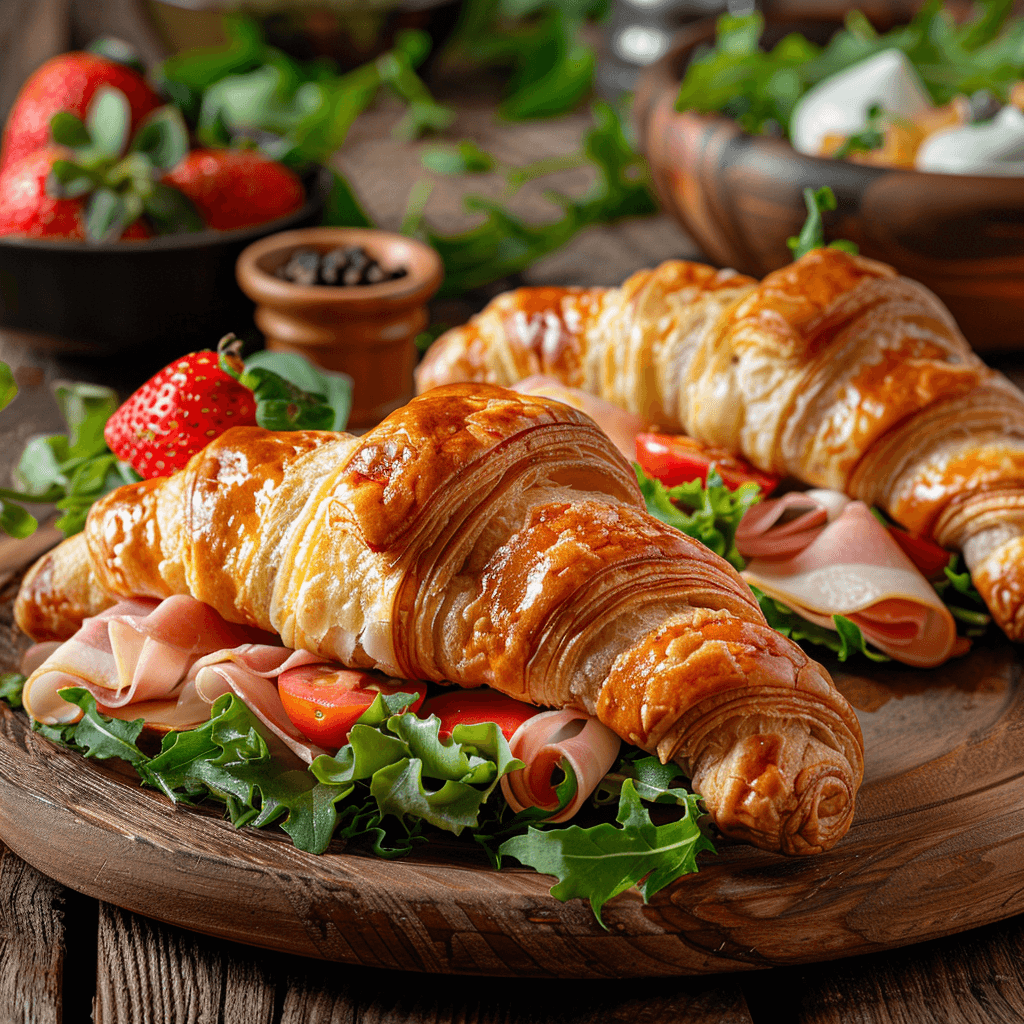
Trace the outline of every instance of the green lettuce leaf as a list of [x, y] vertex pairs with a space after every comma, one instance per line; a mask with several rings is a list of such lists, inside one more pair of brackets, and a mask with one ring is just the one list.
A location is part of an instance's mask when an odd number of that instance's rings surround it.
[[601, 910], [608, 900], [636, 885], [645, 901], [680, 876], [697, 871], [696, 855], [702, 851], [714, 851], [713, 845], [702, 832], [693, 811], [666, 825], [655, 825], [641, 802], [633, 780], [627, 779], [622, 783], [617, 825], [605, 823], [587, 828], [576, 826], [545, 830], [533, 828], [502, 843], [499, 851], [559, 880], [550, 893], [563, 902], [571, 898], [583, 898], [589, 900], [595, 916], [602, 925]]
[[757, 484], [752, 482], [744, 483], [734, 491], [725, 486], [716, 469], [712, 467], [708, 474], [706, 486], [699, 479], [668, 488], [634, 464], [638, 482], [650, 514], [696, 539], [741, 570], [744, 563], [735, 545], [735, 532], [745, 512], [761, 499], [761, 491]]

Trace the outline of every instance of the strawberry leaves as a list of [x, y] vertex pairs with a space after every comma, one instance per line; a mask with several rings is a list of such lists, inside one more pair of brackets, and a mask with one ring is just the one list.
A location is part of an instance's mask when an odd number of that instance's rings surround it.
[[179, 163], [189, 151], [189, 133], [179, 109], [169, 106], [156, 109], [144, 119], [134, 137], [130, 139], [131, 111], [126, 95], [116, 88], [104, 87], [97, 90], [83, 121], [65, 110], [54, 115], [50, 124], [53, 141], [72, 150], [70, 158], [55, 161], [47, 180], [47, 193], [57, 199], [86, 199], [85, 224], [87, 238], [94, 242], [117, 241], [128, 226], [144, 214], [159, 234], [201, 231], [206, 225], [190, 198], [159, 180], [164, 173]]

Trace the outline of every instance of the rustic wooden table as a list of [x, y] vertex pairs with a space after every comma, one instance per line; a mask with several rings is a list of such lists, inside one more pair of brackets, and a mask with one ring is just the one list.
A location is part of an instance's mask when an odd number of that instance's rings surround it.
[[[806, 966], [716, 976], [640, 981], [516, 981], [406, 974], [321, 962], [237, 945], [150, 920], [60, 886], [0, 845], [0, 1022], [19, 1021], [173, 1022], [428, 1022], [691, 1022], [695, 1024], [736, 1024], [768, 1022], [895, 1024], [931, 1020], [959, 1024], [1024, 1020], [1024, 917], [892, 952]], [[526, 283], [617, 284], [633, 270], [669, 257], [698, 255], [689, 239], [665, 217], [655, 217], [589, 230], [523, 275]], [[139, 382], [140, 368], [126, 359], [98, 363], [35, 351], [0, 333], [0, 357], [13, 366], [22, 394], [0, 417], [0, 474], [5, 478], [28, 435], [62, 428], [50, 388], [56, 378], [69, 378], [111, 383], [126, 393]], [[397, 113], [386, 105], [358, 122], [338, 160], [380, 226], [394, 228], [400, 222], [410, 185], [423, 176], [416, 147], [391, 141], [388, 131]], [[461, 95], [452, 139], [472, 138], [510, 164], [575, 152], [587, 120], [584, 115], [538, 124], [496, 126], [487, 98]], [[541, 218], [555, 213], [542, 196], [547, 186], [576, 192], [587, 187], [587, 172], [574, 170], [525, 189], [515, 201], [522, 213]], [[437, 177], [427, 212], [436, 225], [450, 231], [469, 222], [455, 184]], [[432, 314], [440, 322], [460, 322], [496, 290], [517, 282], [504, 282], [462, 301], [436, 303]], [[473, 190], [498, 195], [502, 184], [497, 177], [475, 180]], [[183, 339], [184, 347], [206, 347], [213, 339]]]

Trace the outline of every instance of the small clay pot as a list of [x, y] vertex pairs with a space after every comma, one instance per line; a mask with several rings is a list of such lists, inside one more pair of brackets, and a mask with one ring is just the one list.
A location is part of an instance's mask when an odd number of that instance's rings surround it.
[[[411, 238], [374, 229], [321, 227], [295, 230], [266, 237], [244, 249], [235, 267], [239, 286], [257, 305], [254, 321], [265, 337], [268, 350], [299, 352], [321, 367], [349, 374], [353, 380], [353, 403], [349, 422], [354, 428], [372, 425], [410, 399], [413, 393], [413, 370], [417, 355], [413, 339], [428, 325], [427, 301], [439, 289], [443, 276], [443, 263], [435, 250]], [[389, 273], [404, 267], [406, 275], [369, 285], [298, 285], [274, 275], [296, 249], [312, 249], [322, 253], [354, 246], [361, 247]]]

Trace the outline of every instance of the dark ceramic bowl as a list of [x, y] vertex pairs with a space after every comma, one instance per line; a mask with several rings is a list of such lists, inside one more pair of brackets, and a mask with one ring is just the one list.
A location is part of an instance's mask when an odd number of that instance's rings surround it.
[[257, 239], [284, 230], [319, 223], [331, 183], [330, 172], [320, 168], [305, 178], [307, 200], [303, 207], [291, 215], [248, 228], [163, 237], [137, 242], [121, 242], [102, 245], [0, 237], [0, 327], [21, 343], [34, 349], [95, 356], [126, 355], [167, 358], [198, 348], [211, 347], [227, 332], [251, 333], [253, 305], [235, 283], [235, 262], [243, 249]]
[[970, 342], [979, 351], [1010, 351], [1024, 348], [1024, 179], [940, 174], [866, 166], [845, 161], [803, 156], [783, 140], [748, 135], [735, 123], [721, 116], [675, 111], [674, 106], [682, 75], [694, 46], [713, 38], [713, 25], [701, 25], [681, 34], [671, 52], [646, 71], [638, 89], [634, 111], [640, 148], [648, 160], [661, 203], [692, 236], [711, 262], [759, 277], [791, 261], [786, 239], [798, 233], [807, 215], [802, 190], [830, 185], [839, 203], [836, 211], [825, 216], [826, 239], [845, 238], [856, 242], [864, 255], [886, 262], [932, 289], [949, 307]]

